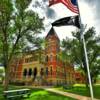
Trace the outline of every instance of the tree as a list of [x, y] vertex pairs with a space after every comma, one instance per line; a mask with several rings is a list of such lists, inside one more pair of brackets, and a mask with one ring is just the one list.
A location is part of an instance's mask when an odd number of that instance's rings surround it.
[[34, 43], [34, 41], [36, 34], [41, 32], [41, 29], [43, 29], [43, 24], [42, 22], [43, 20], [39, 18], [38, 14], [37, 14], [31, 10], [27, 10], [28, 6], [30, 2], [30, 0], [1, 0], [0, 3], [0, 50], [1, 54], [0, 57], [5, 68], [5, 90], [7, 90], [9, 81], [9, 75], [10, 65], [13, 59], [14, 55], [18, 53], [23, 51], [23, 48], [26, 48], [27, 44], [28, 46], [30, 42], [33, 43]]
[[[100, 64], [100, 36], [96, 36], [96, 33], [94, 28], [93, 27], [89, 29], [85, 32], [85, 34], [84, 35], [86, 43], [87, 51], [89, 62], [90, 69], [92, 81], [93, 83], [95, 78], [96, 80], [95, 76], [96, 78], [99, 73], [100, 75], [100, 66], [99, 68]], [[86, 76], [86, 80], [87, 78], [87, 71], [85, 58], [84, 53], [83, 45], [82, 41], [80, 37], [81, 37], [79, 32], [72, 32], [72, 34], [74, 38], [72, 39], [67, 38], [62, 41], [62, 46], [64, 49], [65, 54], [66, 52], [66, 56], [72, 64], [73, 62], [74, 64], [75, 65], [80, 65], [81, 68], [84, 72]], [[88, 81], [88, 79], [86, 83], [87, 85]]]
[[4, 76], [4, 68], [2, 67], [0, 67], [0, 78], [1, 82], [3, 82]]

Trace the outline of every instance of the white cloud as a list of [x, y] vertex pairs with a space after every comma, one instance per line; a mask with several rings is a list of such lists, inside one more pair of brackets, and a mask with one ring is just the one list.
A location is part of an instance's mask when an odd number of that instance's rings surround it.
[[[43, 33], [40, 35], [45, 36], [46, 36], [51, 27], [51, 23], [56, 20], [64, 17], [69, 16], [75, 15], [75, 13], [73, 13], [66, 7], [62, 4], [57, 4], [53, 6], [49, 7], [54, 10], [56, 16], [55, 17], [50, 19], [46, 14], [47, 9], [48, 11], [48, 7], [47, 3], [48, 5], [47, 1], [44, 5], [43, 2], [40, 0], [33, 0], [32, 4], [33, 2], [34, 5], [35, 1], [41, 2], [40, 3], [42, 7], [32, 8], [32, 6], [31, 4], [31, 9], [32, 9], [37, 12], [38, 12], [39, 16], [41, 17], [45, 17], [44, 26], [45, 24], [45, 32], [41, 32]], [[95, 16], [93, 12], [93, 11], [95, 8], [95, 6], [92, 6], [92, 8], [89, 4], [85, 4], [87, 3], [83, 1], [79, 1], [79, 6], [82, 22], [83, 24], [87, 24], [87, 28], [92, 27], [92, 26], [96, 27], [97, 33], [99, 30], [98, 26], [97, 28], [97, 24], [96, 22], [98, 21], [95, 21]], [[70, 37], [71, 39], [72, 35], [71, 32], [77, 30], [75, 29], [78, 29], [73, 26], [64, 26], [62, 27], [54, 27], [55, 30], [57, 34], [60, 39], [61, 40], [65, 38], [66, 38], [66, 36]]]
[[54, 27], [55, 30], [57, 34], [61, 41], [62, 40], [66, 38], [66, 36], [70, 38], [72, 38], [72, 33], [70, 32], [75, 31], [76, 31], [76, 27], [70, 26], [65, 26], [61, 27]]
[[83, 24], [87, 24], [88, 27], [94, 26], [95, 20], [93, 12], [94, 7], [89, 7], [89, 5], [84, 2], [81, 2], [79, 3], [80, 13], [82, 21]]

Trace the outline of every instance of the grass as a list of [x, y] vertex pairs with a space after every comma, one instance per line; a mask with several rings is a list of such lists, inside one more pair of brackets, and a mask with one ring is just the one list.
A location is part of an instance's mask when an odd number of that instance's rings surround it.
[[[75, 100], [75, 99], [63, 96], [55, 93], [49, 92], [45, 90], [41, 89], [38, 89], [34, 88], [36, 89], [31, 89], [31, 94], [29, 98], [25, 98], [21, 100]], [[1, 84], [0, 86], [0, 100], [4, 100], [3, 93], [2, 95], [3, 90], [3, 86]], [[16, 89], [24, 88], [26, 87], [18, 86], [9, 86], [9, 90]], [[17, 98], [16, 100], [18, 100]], [[19, 98], [19, 100], [20, 100], [20, 99]]]
[[[4, 100], [3, 93], [3, 87], [0, 83], [0, 100]], [[20, 89], [24, 87], [15, 86], [11, 85], [13, 86], [9, 86], [9, 90], [18, 89]]]
[[[29, 98], [25, 98], [22, 100], [75, 100], [75, 99], [63, 96], [55, 93], [49, 92], [45, 90], [41, 89], [31, 89], [31, 94]], [[86, 96], [90, 96], [89, 88], [88, 90], [85, 86], [86, 85], [74, 85], [73, 88], [67, 89], [61, 88], [63, 87], [59, 87], [57, 88], [56, 86], [56, 89], [63, 91], [69, 92], [72, 93], [81, 95]], [[94, 91], [94, 97], [98, 99], [100, 99], [100, 85], [94, 85], [93, 89]], [[21, 89], [26, 87], [20, 86], [16, 86], [10, 85], [9, 88], [9, 90], [16, 89]], [[3, 95], [3, 87], [4, 86], [0, 85], [0, 100], [4, 100]]]
[[[58, 89], [62, 91], [68, 92], [81, 95], [90, 97], [90, 93], [89, 88], [86, 88], [85, 85], [74, 85], [73, 88], [68, 89], [62, 88], [64, 87], [56, 88], [57, 89]], [[93, 86], [94, 96], [95, 98], [100, 99], [100, 85], [95, 85]]]
[[37, 90], [39, 91], [32, 92], [32, 95], [31, 93], [30, 98], [24, 100], [76, 100], [74, 99], [60, 95], [55, 93], [49, 92], [45, 90]]

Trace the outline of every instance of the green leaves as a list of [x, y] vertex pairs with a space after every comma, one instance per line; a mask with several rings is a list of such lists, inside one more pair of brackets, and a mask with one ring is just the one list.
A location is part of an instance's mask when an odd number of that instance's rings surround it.
[[15, 0], [15, 6], [17, 10], [19, 13], [23, 12], [27, 7], [28, 9], [28, 7], [32, 0]]
[[3, 55], [4, 52], [6, 56], [7, 54], [9, 59], [13, 57], [11, 56], [15, 54], [14, 53], [18, 51], [22, 51], [24, 47], [30, 44], [28, 43], [36, 43], [34, 42], [36, 35], [36, 34], [41, 33], [41, 31], [43, 28], [43, 20], [39, 18], [38, 14], [34, 12], [31, 10], [26, 11], [26, 10], [28, 7], [31, 1], [32, 0], [1, 0], [0, 3], [0, 51]]
[[[82, 35], [78, 32], [72, 32], [74, 38], [72, 40], [68, 38], [67, 38], [62, 41], [63, 53], [64, 51], [66, 55], [66, 59], [75, 64], [76, 65], [80, 65], [81, 69], [85, 72], [83, 73], [87, 73], [86, 66], [85, 58], [84, 53], [83, 44], [80, 37]], [[87, 31], [86, 30], [84, 37], [85, 37], [86, 47], [89, 61], [90, 71], [91, 69], [91, 74], [92, 76], [90, 77], [95, 77], [96, 75], [96, 78], [99, 73], [100, 75], [100, 71], [97, 70], [100, 70], [100, 61], [99, 63], [100, 59], [100, 36], [96, 36], [96, 32], [94, 27], [89, 28]]]
[[20, 55], [20, 51], [22, 54], [23, 49], [26, 47], [28, 47], [30, 42], [33, 43], [35, 38], [38, 33], [40, 33], [43, 28], [43, 20], [40, 19], [37, 13], [33, 12], [32, 10], [28, 11], [25, 9], [27, 9], [29, 4], [30, 4], [30, 0], [0, 0], [0, 55], [0, 62], [3, 63], [3, 64], [5, 68], [5, 88], [6, 90], [9, 82], [9, 74], [10, 68], [9, 68], [11, 63], [12, 63], [13, 58], [17, 55], [17, 56]]

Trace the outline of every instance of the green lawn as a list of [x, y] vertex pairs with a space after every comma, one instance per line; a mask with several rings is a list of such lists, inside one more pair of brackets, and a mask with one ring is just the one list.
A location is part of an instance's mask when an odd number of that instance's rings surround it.
[[[74, 88], [67, 89], [60, 87], [61, 88], [56, 88], [62, 91], [64, 91], [77, 94], [90, 97], [89, 87], [88, 89], [84, 86], [86, 85], [76, 85], [74, 86], [72, 87]], [[94, 91], [94, 97], [100, 99], [100, 85], [94, 85], [93, 89]]]
[[45, 90], [39, 90], [37, 91], [33, 90], [32, 95], [31, 93], [30, 98], [24, 100], [76, 100], [68, 97], [67, 97], [57, 94], [50, 92], [49, 92]]
[[[49, 92], [45, 90], [41, 89], [31, 89], [32, 93], [31, 91], [31, 94], [29, 98], [25, 98], [21, 100], [76, 100], [74, 99], [60, 95], [55, 93]], [[3, 87], [4, 86], [0, 85], [0, 100], [4, 100], [2, 93], [3, 89]], [[14, 89], [22, 88], [24, 87], [18, 86], [11, 86], [10, 85], [9, 90]], [[18, 100], [17, 98], [16, 100]], [[19, 98], [19, 100], [20, 100], [20, 99]]]

